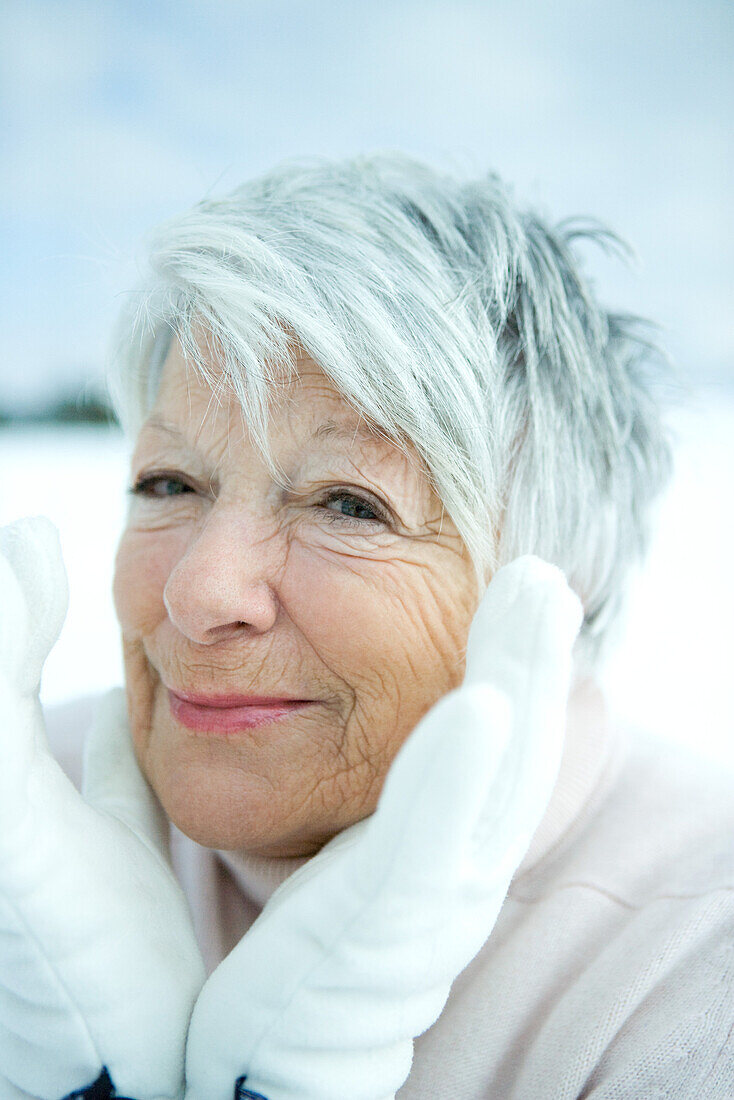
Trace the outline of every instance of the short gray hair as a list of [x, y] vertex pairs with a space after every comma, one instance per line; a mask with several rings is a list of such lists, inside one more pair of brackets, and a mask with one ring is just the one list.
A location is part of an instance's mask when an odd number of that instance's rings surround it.
[[117, 408], [124, 425], [134, 432], [148, 410], [171, 333], [176, 331], [188, 358], [211, 380], [198, 340], [203, 330], [244, 410], [249, 429], [267, 457], [268, 396], [293, 366], [294, 337], [355, 408], [392, 439], [415, 448], [481, 575], [527, 552], [558, 564], [584, 602], [585, 618], [577, 654], [588, 667], [595, 663], [622, 608], [628, 570], [642, 559], [648, 543], [651, 505], [668, 479], [671, 461], [650, 366], [656, 359], [639, 318], [607, 312], [599, 305], [571, 247], [580, 239], [613, 244], [617, 238], [598, 225], [567, 222], [551, 227], [535, 214], [517, 208], [508, 190], [494, 174], [475, 182], [460, 181], [401, 154], [383, 154], [344, 160], [288, 163], [218, 199], [205, 201], [161, 228], [151, 241], [150, 275], [121, 318], [113, 376]]

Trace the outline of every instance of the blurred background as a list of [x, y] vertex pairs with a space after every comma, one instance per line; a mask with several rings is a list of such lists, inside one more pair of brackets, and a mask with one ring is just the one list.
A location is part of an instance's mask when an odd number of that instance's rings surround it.
[[675, 480], [662, 508], [650, 561], [635, 583], [626, 635], [604, 676], [617, 712], [734, 766], [734, 614], [732, 480], [734, 465], [733, 106], [734, 7], [729, 0], [554, 0], [310, 0], [94, 0], [4, 0], [0, 5], [0, 116], [3, 139], [0, 215], [3, 267], [0, 279], [0, 524], [23, 514], [46, 513], [58, 524], [70, 577], [71, 601], [66, 627], [44, 673], [43, 698], [48, 706], [101, 690], [121, 679], [120, 657], [109, 589], [114, 549], [125, 509], [126, 447], [106, 408], [103, 379], [108, 335], [126, 290], [135, 282], [145, 231], [205, 196], [224, 192], [287, 157], [314, 154], [339, 156], [380, 149], [403, 149], [464, 176], [495, 170], [514, 185], [518, 198], [555, 220], [583, 214], [604, 220], [633, 246], [638, 259], [629, 267], [599, 253], [586, 258], [602, 301], [654, 319], [678, 375], [669, 419], [679, 445]]

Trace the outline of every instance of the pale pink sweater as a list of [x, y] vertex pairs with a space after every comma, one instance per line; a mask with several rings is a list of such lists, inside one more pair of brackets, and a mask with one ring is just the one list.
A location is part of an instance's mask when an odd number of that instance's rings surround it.
[[[688, 750], [638, 731], [622, 729], [609, 721], [599, 692], [587, 681], [572, 696], [562, 767], [550, 804], [511, 886], [497, 921], [482, 950], [456, 980], [441, 1017], [415, 1043], [413, 1066], [397, 1100], [690, 1100], [734, 1100], [734, 774], [717, 769]], [[207, 966], [211, 970], [245, 933], [274, 890], [303, 860], [265, 860], [203, 849], [172, 828], [173, 862], [188, 898]], [[84, 702], [48, 716], [53, 749], [73, 779], [79, 780], [80, 730], [88, 726], [89, 704]]]

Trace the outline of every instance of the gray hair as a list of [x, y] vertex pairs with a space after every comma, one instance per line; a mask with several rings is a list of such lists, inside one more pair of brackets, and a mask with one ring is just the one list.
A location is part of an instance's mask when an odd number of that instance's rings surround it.
[[614, 245], [616, 238], [599, 225], [566, 222], [552, 228], [534, 213], [517, 209], [508, 190], [494, 174], [475, 182], [462, 182], [403, 155], [385, 154], [332, 162], [312, 161], [287, 164], [217, 200], [207, 200], [160, 229], [151, 242], [151, 276], [133, 297], [121, 320], [114, 370], [116, 403], [123, 425], [134, 432], [146, 415], [172, 331], [177, 333], [187, 357], [214, 384], [200, 342], [202, 332], [241, 404], [251, 433], [267, 459], [268, 398], [293, 369], [294, 337], [352, 405], [390, 438], [415, 448], [481, 575], [527, 552], [559, 565], [584, 603], [585, 617], [577, 653], [587, 667], [596, 662], [622, 609], [628, 571], [645, 556], [651, 505], [668, 479], [671, 461], [649, 367], [653, 350], [638, 318], [607, 312], [599, 305], [571, 247], [579, 239]]

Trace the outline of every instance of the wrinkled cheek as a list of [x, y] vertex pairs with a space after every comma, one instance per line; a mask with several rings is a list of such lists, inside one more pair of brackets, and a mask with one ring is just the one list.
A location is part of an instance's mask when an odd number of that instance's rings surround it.
[[131, 735], [138, 760], [145, 771], [145, 757], [149, 745], [153, 721], [157, 680], [140, 641], [127, 641], [123, 639], [123, 655], [128, 713]]
[[175, 546], [171, 539], [129, 533], [123, 535], [116, 556], [113, 586], [113, 597], [118, 620], [124, 637], [133, 638], [146, 637], [166, 616], [164, 592], [168, 578], [178, 559]]
[[383, 648], [385, 626], [381, 621], [379, 597], [357, 567], [331, 558], [295, 542], [290, 548], [287, 565], [280, 587], [281, 600], [289, 615], [323, 662], [350, 687], [356, 687], [369, 671], [379, 664]]
[[158, 679], [148, 659], [145, 646], [166, 617], [163, 594], [171, 568], [172, 553], [166, 553], [165, 539], [133, 533], [123, 534], [116, 558], [113, 586], [114, 601], [122, 636], [122, 647], [129, 720], [134, 747], [141, 767], [146, 771], [145, 761], [150, 741]]
[[463, 657], [470, 618], [469, 603], [470, 588], [463, 571], [430, 574], [439, 591], [430, 589], [426, 575], [391, 561], [367, 563], [345, 557], [340, 560], [293, 545], [282, 591], [292, 617], [325, 664], [347, 685], [356, 704], [355, 717], [370, 751], [384, 747], [390, 756], [435, 702], [463, 680]]

